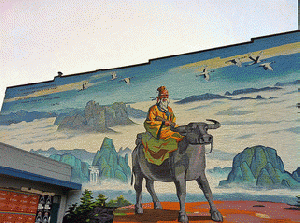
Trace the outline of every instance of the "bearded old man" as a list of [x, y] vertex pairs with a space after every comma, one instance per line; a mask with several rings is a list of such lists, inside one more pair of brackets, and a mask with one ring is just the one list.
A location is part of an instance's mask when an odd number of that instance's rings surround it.
[[178, 148], [178, 144], [184, 137], [178, 133], [171, 130], [171, 126], [176, 126], [176, 119], [174, 114], [172, 110], [169, 106], [169, 93], [165, 86], [160, 86], [157, 90], [158, 92], [157, 103], [149, 108], [147, 117], [144, 123], [144, 126], [146, 130], [146, 133], [142, 134], [142, 141], [144, 148], [144, 153], [146, 158], [149, 162], [158, 165], [162, 165], [163, 161], [169, 158], [169, 154], [174, 151]]

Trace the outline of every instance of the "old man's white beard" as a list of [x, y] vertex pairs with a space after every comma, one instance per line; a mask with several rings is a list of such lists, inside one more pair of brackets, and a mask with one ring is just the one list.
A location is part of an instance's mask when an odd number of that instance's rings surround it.
[[164, 101], [160, 100], [159, 105], [161, 108], [167, 111], [168, 110], [169, 100]]

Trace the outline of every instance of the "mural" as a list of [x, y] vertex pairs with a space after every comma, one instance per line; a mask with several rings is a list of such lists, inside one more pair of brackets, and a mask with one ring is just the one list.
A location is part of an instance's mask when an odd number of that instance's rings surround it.
[[[31, 152], [40, 154], [72, 165], [72, 181], [83, 183], [83, 188], [92, 190], [95, 195], [101, 193], [112, 199], [122, 195], [131, 203], [135, 203], [134, 187], [130, 185], [132, 161], [131, 154], [135, 147], [136, 135], [145, 131], [144, 124], [149, 108], [156, 103], [157, 91], [158, 86], [166, 86], [169, 92], [170, 104], [176, 117], [176, 125], [185, 125], [192, 122], [204, 122], [208, 119], [217, 120], [222, 126], [210, 132], [214, 137], [214, 147], [211, 153], [208, 145], [206, 149], [206, 174], [216, 200], [264, 200], [278, 202], [294, 202], [300, 188], [299, 177], [299, 145], [297, 139], [299, 132], [299, 105], [297, 98], [299, 83], [300, 66], [299, 62], [300, 40], [299, 32], [295, 31], [254, 39], [247, 43], [187, 54], [155, 59], [146, 64], [106, 70], [89, 71], [82, 74], [64, 75], [60, 70], [53, 81], [16, 86], [7, 88], [0, 116], [0, 141]], [[174, 183], [155, 182], [156, 191], [161, 201], [178, 201]], [[195, 182], [187, 182], [187, 193], [186, 202], [205, 200], [204, 196]], [[145, 192], [142, 202], [152, 202], [151, 196]]]

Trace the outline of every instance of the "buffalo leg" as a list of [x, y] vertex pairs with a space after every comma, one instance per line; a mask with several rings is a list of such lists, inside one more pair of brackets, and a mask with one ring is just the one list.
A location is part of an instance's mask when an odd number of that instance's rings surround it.
[[135, 182], [134, 186], [136, 193], [136, 198], [135, 213], [137, 214], [141, 214], [143, 213], [142, 204], [142, 184], [143, 178], [141, 174], [141, 173], [137, 172], [139, 173], [134, 172], [135, 178]]
[[209, 184], [205, 175], [206, 174], [201, 174], [199, 178], [197, 180], [198, 183], [200, 188], [203, 192], [205, 196], [208, 201], [210, 206], [210, 210], [211, 216], [213, 221], [223, 221], [223, 218], [221, 214], [217, 209], [213, 202], [213, 198], [211, 189], [210, 188]]
[[152, 180], [146, 179], [146, 187], [152, 198], [154, 204], [154, 208], [157, 209], [162, 209], [162, 207], [158, 199], [154, 189], [154, 181]]
[[188, 218], [186, 214], [185, 207], [186, 188], [186, 181], [183, 179], [175, 181], [175, 184], [180, 205], [180, 209], [178, 219], [179, 222], [188, 222]]

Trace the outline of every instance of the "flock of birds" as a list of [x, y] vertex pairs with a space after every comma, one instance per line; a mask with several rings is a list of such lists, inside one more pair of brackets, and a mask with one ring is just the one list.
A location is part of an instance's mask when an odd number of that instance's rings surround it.
[[[239, 57], [227, 61], [224, 63], [231, 63], [239, 67], [242, 67], [242, 59], [246, 58], [248, 55], [248, 58], [252, 60], [252, 63], [251, 63], [245, 66], [251, 66], [257, 64], [259, 64], [259, 67], [261, 67], [266, 70], [270, 70], [273, 71], [273, 69], [271, 66], [272, 63], [275, 63], [275, 61], [263, 63], [260, 62], [266, 61], [261, 59], [263, 54], [263, 51], [261, 51], [258, 55], [254, 57], [250, 52], [247, 56]], [[202, 71], [198, 74], [195, 76], [198, 77], [203, 76], [206, 81], [209, 81], [210, 79], [210, 73], [214, 72], [214, 70], [209, 70], [206, 65], [204, 65]], [[130, 79], [134, 78], [132, 77], [127, 77], [123, 79], [118, 82], [125, 82], [126, 84], [130, 84]], [[113, 80], [117, 79], [117, 75], [116, 72], [114, 72], [110, 75], [112, 76], [111, 80]]]
[[[259, 67], [261, 67], [266, 70], [270, 70], [273, 71], [273, 69], [271, 66], [272, 63], [275, 63], [275, 61], [263, 63], [260, 63], [266, 60], [261, 60], [261, 59], [263, 52], [262, 50], [255, 58], [250, 52], [248, 55], [248, 58], [252, 60], [252, 63], [245, 66], [251, 66], [257, 64], [259, 64]], [[208, 70], [207, 66], [205, 65], [204, 64], [202, 71], [198, 74], [195, 76], [198, 77], [203, 76], [206, 81], [209, 81], [210, 79], [210, 75], [208, 74], [215, 71], [213, 70]], [[244, 57], [240, 57], [234, 58], [225, 62], [226, 63], [231, 63], [239, 67], [242, 67], [242, 59], [246, 58], [247, 56], [242, 56]], [[130, 84], [130, 80], [134, 77], [127, 77], [120, 80], [118, 81], [121, 82], [125, 82], [126, 84]], [[116, 72], [114, 72], [111, 74], [111, 78], [110, 80], [112, 81], [118, 78]], [[58, 73], [58, 77], [60, 77], [62, 76], [62, 72], [59, 71]], [[86, 89], [85, 88], [85, 84], [83, 84], [83, 86], [82, 90]]]
[[[127, 77], [125, 78], [120, 80], [119, 82], [125, 82], [126, 84], [130, 84], [130, 80], [134, 77]], [[116, 72], [113, 72], [111, 75], [112, 79], [111, 77], [111, 81], [117, 79], [118, 78]]]
[[[265, 70], [269, 70], [273, 71], [273, 69], [271, 66], [272, 63], [275, 63], [275, 61], [263, 63], [260, 62], [262, 62], [267, 60], [261, 60], [263, 52], [262, 50], [255, 58], [250, 52], [248, 55], [248, 57], [248, 58], [252, 60], [252, 63], [245, 66], [251, 66], [257, 64]], [[197, 73], [196, 77], [203, 76], [206, 81], [209, 81], [210, 77], [209, 73], [214, 72], [214, 70], [208, 70], [206, 65], [202, 66], [204, 67], [202, 71], [198, 74]], [[242, 56], [244, 57], [238, 57], [227, 61], [224, 63], [231, 63], [239, 67], [242, 67], [242, 59], [247, 57], [247, 56]], [[260, 64], [258, 63], [262, 63]]]

